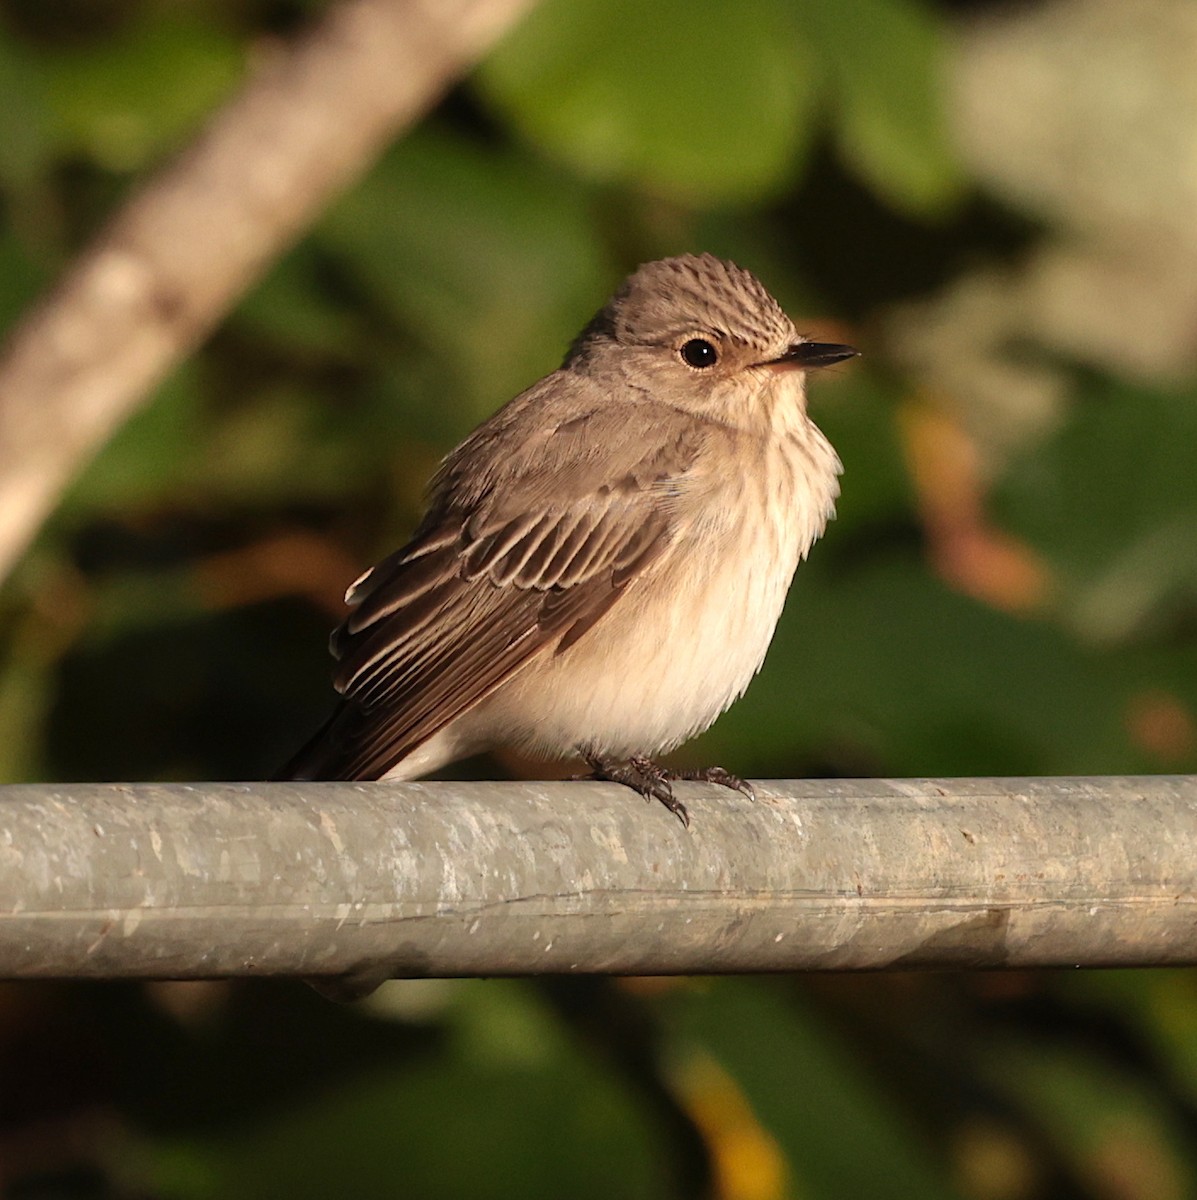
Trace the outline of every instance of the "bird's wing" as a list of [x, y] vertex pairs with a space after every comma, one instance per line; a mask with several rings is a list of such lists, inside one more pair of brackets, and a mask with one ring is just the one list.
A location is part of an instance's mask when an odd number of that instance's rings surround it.
[[[364, 575], [347, 596], [353, 612], [331, 638], [342, 707], [313, 743], [292, 760], [304, 778], [377, 779], [434, 734], [479, 703], [538, 655], [562, 651], [593, 627], [676, 537], [676, 490], [700, 451], [702, 437], [693, 419], [666, 409], [645, 422], [646, 443], [630, 448], [605, 409], [538, 430], [534, 440], [502, 460], [469, 466], [466, 455], [488, 452], [468, 442], [442, 473], [443, 489], [413, 541]], [[474, 486], [454, 485], [455, 476], [472, 479]]]

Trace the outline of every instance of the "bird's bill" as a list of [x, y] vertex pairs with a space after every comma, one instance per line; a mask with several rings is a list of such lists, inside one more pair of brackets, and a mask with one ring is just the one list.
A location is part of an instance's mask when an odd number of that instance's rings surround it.
[[860, 353], [853, 347], [843, 344], [802, 341], [791, 345], [783, 355], [762, 365], [785, 367], [790, 366], [805, 369], [828, 366], [856, 356]]

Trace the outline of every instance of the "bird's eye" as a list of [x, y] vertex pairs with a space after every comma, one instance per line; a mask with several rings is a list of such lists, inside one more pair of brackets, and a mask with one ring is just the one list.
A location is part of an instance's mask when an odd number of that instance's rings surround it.
[[685, 363], [694, 368], [703, 369], [714, 365], [718, 360], [718, 353], [715, 346], [708, 340], [701, 338], [693, 338], [684, 343], [680, 349], [680, 353]]

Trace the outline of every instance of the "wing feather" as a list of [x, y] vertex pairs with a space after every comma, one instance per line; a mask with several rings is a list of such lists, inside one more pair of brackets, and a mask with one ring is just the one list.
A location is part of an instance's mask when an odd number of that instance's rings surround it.
[[[606, 405], [554, 422], [551, 412], [532, 412], [527, 435], [512, 440], [506, 409], [463, 444], [436, 477], [432, 509], [410, 543], [363, 576], [346, 597], [353, 609], [331, 640], [342, 706], [321, 733], [288, 765], [298, 778], [377, 778], [458, 717], [469, 711], [540, 654], [565, 650], [592, 629], [678, 534], [671, 497], [701, 451], [702, 439], [693, 418], [661, 406], [643, 426], [652, 435], [645, 446], [630, 448], [617, 437], [625, 417]], [[487, 440], [488, 427], [506, 421], [506, 439]]]

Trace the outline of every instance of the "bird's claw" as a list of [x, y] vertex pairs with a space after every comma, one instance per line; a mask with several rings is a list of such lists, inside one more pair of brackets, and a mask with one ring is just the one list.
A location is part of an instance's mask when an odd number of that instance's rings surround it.
[[749, 782], [719, 766], [713, 766], [706, 768], [670, 772], [668, 777], [680, 780], [707, 782], [738, 791], [754, 802], [756, 798], [755, 790]]
[[585, 752], [583, 756], [591, 769], [590, 773], [573, 778], [618, 783], [631, 788], [647, 800], [656, 799], [688, 828], [690, 821], [686, 807], [674, 796], [671, 781], [687, 781], [708, 782], [737, 791], [755, 801], [755, 792], [751, 784], [721, 767], [713, 767], [679, 771], [665, 768], [642, 756], [633, 756], [625, 762]]
[[669, 782], [670, 773], [645, 757], [633, 757], [625, 762], [607, 758], [591, 753], [584, 753], [583, 757], [591, 769], [590, 773], [576, 778], [617, 783], [629, 787], [648, 800], [656, 799], [680, 820], [684, 827], [689, 828], [689, 816], [685, 807], [674, 795]]

